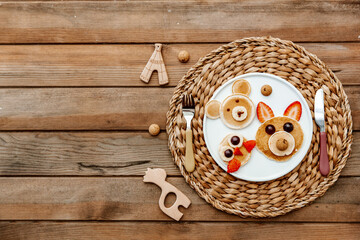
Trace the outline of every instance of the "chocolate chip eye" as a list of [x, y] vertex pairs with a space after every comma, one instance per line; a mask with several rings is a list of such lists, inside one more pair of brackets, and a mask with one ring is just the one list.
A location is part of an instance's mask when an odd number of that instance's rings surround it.
[[240, 142], [240, 138], [237, 136], [233, 136], [230, 141], [232, 141], [230, 142], [234, 145], [238, 145]]
[[225, 157], [230, 158], [233, 156], [233, 151], [231, 149], [227, 149], [227, 151], [226, 149], [224, 153]]
[[293, 131], [293, 124], [289, 122], [288, 122], [284, 124], [283, 127], [284, 131], [289, 132]]
[[265, 130], [267, 134], [272, 135], [274, 133], [275, 133], [276, 130], [274, 126], [270, 124], [271, 125], [267, 125], [265, 129]]
[[243, 143], [243, 139], [242, 135], [236, 134], [231, 134], [228, 138], [228, 143], [232, 148], [241, 147]]
[[230, 108], [227, 108], [228, 113], [230, 110]]

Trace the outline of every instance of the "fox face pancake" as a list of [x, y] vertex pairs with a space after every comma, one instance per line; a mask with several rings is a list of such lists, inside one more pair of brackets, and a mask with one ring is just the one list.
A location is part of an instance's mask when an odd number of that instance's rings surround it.
[[284, 115], [275, 117], [270, 107], [260, 101], [257, 108], [258, 118], [262, 123], [258, 129], [256, 135], [256, 148], [268, 158], [278, 161], [285, 161], [291, 158], [300, 148], [302, 144], [304, 136], [301, 126], [298, 122], [301, 116], [301, 106], [300, 102], [295, 102], [289, 105], [289, 107], [285, 110]]

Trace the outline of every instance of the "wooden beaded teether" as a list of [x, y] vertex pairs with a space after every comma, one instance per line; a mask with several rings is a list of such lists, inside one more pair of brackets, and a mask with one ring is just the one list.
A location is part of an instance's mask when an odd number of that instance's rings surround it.
[[156, 70], [158, 73], [159, 83], [160, 85], [164, 85], [168, 83], [168, 77], [164, 63], [161, 52], [162, 46], [163, 45], [159, 43], [155, 44], [155, 49], [152, 55], [147, 63], [140, 76], [140, 78], [143, 82], [148, 83], [152, 74], [152, 72]]
[[[167, 175], [165, 170], [160, 168], [156, 168], [154, 169], [148, 168], [145, 173], [143, 181], [146, 182], [151, 182], [157, 185], [161, 188], [162, 192], [159, 199], [159, 205], [161, 210], [167, 215], [177, 221], [179, 221], [183, 215], [178, 208], [180, 205], [186, 208], [188, 208], [191, 203], [190, 199], [185, 195], [181, 191], [165, 180]], [[170, 193], [174, 193], [176, 196], [176, 200], [173, 205], [169, 208], [165, 207], [164, 203], [166, 196]]]

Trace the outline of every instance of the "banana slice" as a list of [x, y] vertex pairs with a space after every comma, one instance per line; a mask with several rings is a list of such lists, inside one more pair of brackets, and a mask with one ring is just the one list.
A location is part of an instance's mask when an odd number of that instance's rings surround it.
[[234, 147], [238, 147], [240, 148], [242, 146], [243, 142], [243, 136], [234, 134], [230, 134], [228, 137], [228, 143], [231, 147], [236, 148]]
[[221, 159], [226, 162], [227, 162], [231, 161], [234, 157], [234, 151], [231, 147], [227, 146], [220, 146], [219, 152], [220, 154]]
[[247, 111], [245, 107], [243, 106], [237, 106], [233, 108], [232, 113], [232, 117], [237, 121], [242, 121], [246, 119], [247, 115]]

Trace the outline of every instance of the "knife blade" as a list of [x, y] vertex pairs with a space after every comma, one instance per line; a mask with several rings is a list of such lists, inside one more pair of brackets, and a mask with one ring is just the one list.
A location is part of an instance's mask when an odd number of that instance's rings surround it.
[[314, 111], [316, 124], [319, 126], [320, 130], [320, 163], [319, 165], [320, 171], [323, 176], [327, 176], [328, 175], [330, 170], [327, 149], [327, 140], [325, 128], [325, 122], [324, 101], [324, 93], [322, 89], [318, 89], [316, 93], [315, 98]]
[[322, 89], [318, 89], [315, 96], [315, 110], [314, 108], [315, 120], [316, 124], [320, 127], [320, 132], [325, 132], [325, 128], [324, 109], [324, 94]]

